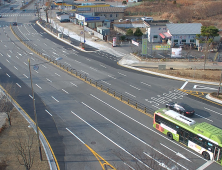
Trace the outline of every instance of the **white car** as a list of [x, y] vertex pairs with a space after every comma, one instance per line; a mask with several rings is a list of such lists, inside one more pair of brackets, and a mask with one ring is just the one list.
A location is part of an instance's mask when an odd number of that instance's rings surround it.
[[151, 17], [142, 17], [141, 19], [144, 21], [153, 21], [153, 18]]

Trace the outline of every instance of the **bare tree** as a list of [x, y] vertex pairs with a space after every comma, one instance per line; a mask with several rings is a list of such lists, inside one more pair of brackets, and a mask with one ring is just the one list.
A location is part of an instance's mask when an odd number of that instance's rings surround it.
[[0, 96], [0, 112], [5, 112], [7, 115], [9, 124], [11, 127], [11, 118], [10, 113], [13, 108], [14, 107], [12, 103], [11, 98], [9, 95], [10, 94], [15, 97], [15, 90], [12, 84], [8, 83], [7, 85], [6, 83], [5, 90], [5, 94], [2, 93]]
[[33, 142], [37, 140], [36, 137], [35, 133], [31, 132], [33, 130], [31, 129], [22, 129], [27, 132], [25, 133], [19, 132], [18, 131], [16, 136], [12, 142], [12, 146], [14, 146], [14, 148], [13, 148], [15, 152], [16, 157], [20, 165], [22, 165], [27, 169], [25, 170], [30, 170], [33, 164], [36, 153], [38, 148], [37, 143], [38, 142]]

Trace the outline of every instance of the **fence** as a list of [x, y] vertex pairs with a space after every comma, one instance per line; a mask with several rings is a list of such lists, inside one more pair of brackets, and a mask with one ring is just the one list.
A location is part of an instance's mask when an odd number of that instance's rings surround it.
[[103, 35], [93, 30], [88, 27], [84, 26], [84, 30], [88, 32], [92, 32], [94, 35], [95, 36], [103, 40]]

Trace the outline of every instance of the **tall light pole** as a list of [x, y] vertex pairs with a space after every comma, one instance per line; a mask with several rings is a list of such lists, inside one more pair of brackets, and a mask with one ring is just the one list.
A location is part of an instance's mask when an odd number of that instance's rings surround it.
[[[42, 154], [40, 140], [39, 132], [39, 128], [37, 118], [36, 109], [35, 102], [34, 93], [32, 79], [31, 68], [30, 59], [28, 59], [29, 67], [30, 76], [31, 84], [32, 93], [33, 105], [35, 119], [36, 127], [37, 136], [38, 140], [39, 151], [40, 157], [41, 162], [42, 160]], [[33, 65], [33, 69], [36, 70], [38, 70], [39, 66], [38, 68], [38, 65], [46, 63], [51, 63], [49, 62], [43, 62], [45, 63], [41, 63]], [[56, 58], [55, 61], [63, 59], [60, 57], [58, 58]]]
[[217, 96], [218, 97], [220, 93], [220, 89], [222, 78], [222, 70], [221, 73], [220, 80], [219, 84]]
[[39, 148], [40, 159], [42, 162], [42, 154], [40, 141], [39, 132], [38, 124], [36, 111], [35, 102], [34, 94], [33, 87], [32, 79], [31, 68], [30, 59], [28, 59], [29, 65], [30, 78], [31, 82], [32, 95], [33, 103], [34, 114], [35, 118], [36, 128], [37, 135]]

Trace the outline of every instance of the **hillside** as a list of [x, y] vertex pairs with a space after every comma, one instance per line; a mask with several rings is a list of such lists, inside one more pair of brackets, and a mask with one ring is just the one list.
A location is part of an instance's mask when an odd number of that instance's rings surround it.
[[202, 25], [206, 26], [213, 25], [217, 27], [218, 29], [222, 29], [222, 11], [221, 9], [222, 5], [222, 1], [220, 0], [178, 0], [174, 1], [168, 0], [150, 0], [148, 1], [143, 1], [140, 5], [136, 5], [132, 7], [127, 8], [125, 11], [125, 16], [151, 16], [155, 18], [164, 19], [170, 20], [171, 22], [178, 23], [190, 23], [195, 22], [202, 23]]

